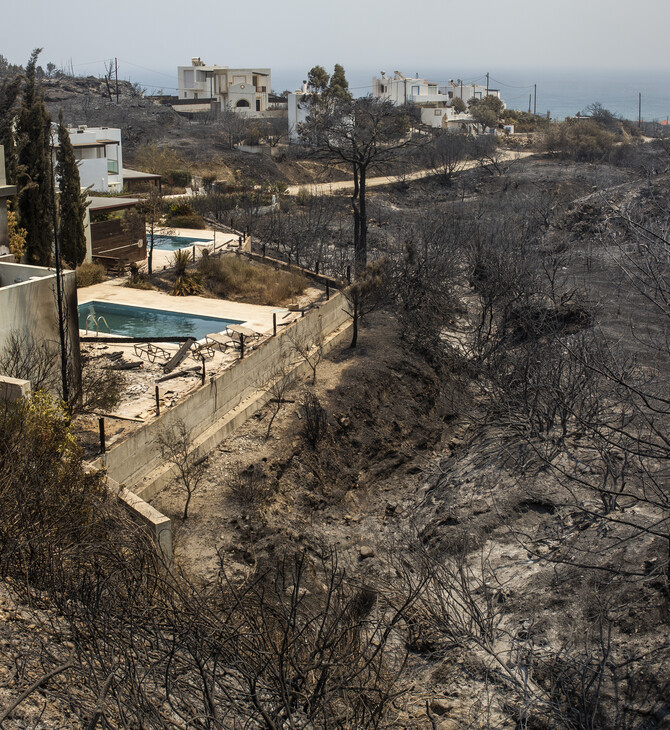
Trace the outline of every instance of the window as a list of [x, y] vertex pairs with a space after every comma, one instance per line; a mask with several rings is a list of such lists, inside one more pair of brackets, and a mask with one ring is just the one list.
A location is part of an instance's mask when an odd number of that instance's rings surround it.
[[108, 173], [113, 174], [118, 174], [118, 160], [107, 159], [107, 169]]

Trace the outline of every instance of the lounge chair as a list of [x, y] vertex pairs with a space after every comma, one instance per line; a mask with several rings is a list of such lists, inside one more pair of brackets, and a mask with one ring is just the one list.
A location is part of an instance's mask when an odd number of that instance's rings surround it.
[[217, 347], [221, 352], [225, 352], [229, 348], [239, 349], [239, 341], [238, 341], [226, 334], [221, 333], [207, 334], [205, 340], [213, 347]]

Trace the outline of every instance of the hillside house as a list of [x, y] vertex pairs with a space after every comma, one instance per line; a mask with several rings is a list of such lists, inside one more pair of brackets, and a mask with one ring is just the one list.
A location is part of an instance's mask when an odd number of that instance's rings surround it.
[[475, 125], [469, 114], [458, 114], [450, 107], [454, 98], [461, 98], [466, 104], [473, 99], [481, 99], [488, 95], [500, 98], [500, 91], [475, 84], [465, 84], [461, 81], [450, 81], [448, 85], [443, 85], [420, 78], [407, 78], [397, 70], [392, 77], [387, 77], [383, 71], [380, 76], [372, 79], [372, 97], [386, 99], [399, 106], [413, 104], [421, 107], [421, 119], [422, 123], [435, 128], [440, 128], [450, 131], [471, 131]]
[[104, 127], [89, 127], [82, 125], [76, 128], [68, 128], [78, 166], [81, 184], [82, 188], [86, 188], [98, 192], [120, 193], [123, 188], [123, 158], [120, 129]]
[[267, 68], [256, 69], [252, 68], [231, 68], [227, 66], [207, 65], [198, 58], [193, 58], [191, 66], [178, 66], [178, 98], [180, 103], [186, 100], [209, 100], [211, 110], [222, 111], [229, 109], [250, 116], [269, 111], [269, 96], [271, 89], [271, 70]]
[[[112, 193], [121, 193], [124, 188], [130, 189], [149, 184], [156, 184], [160, 186], [161, 176], [155, 174], [135, 171], [123, 166], [122, 129], [107, 127], [90, 127], [82, 125], [68, 130], [78, 165], [81, 187], [93, 192]], [[54, 146], [58, 147], [56, 132], [57, 125], [53, 124]]]

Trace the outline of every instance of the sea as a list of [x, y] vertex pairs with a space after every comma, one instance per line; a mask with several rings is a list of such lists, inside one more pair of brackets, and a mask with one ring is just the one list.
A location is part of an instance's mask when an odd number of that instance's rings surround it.
[[[616, 115], [626, 119], [637, 121], [640, 108], [642, 121], [661, 121], [670, 119], [670, 69], [622, 70], [578, 68], [563, 69], [549, 68], [498, 68], [493, 67], [481, 69], [449, 67], [420, 67], [399, 69], [408, 77], [414, 76], [447, 86], [450, 80], [486, 85], [486, 74], [489, 73], [489, 88], [498, 89], [508, 108], [533, 111], [557, 120], [584, 112], [589, 105], [597, 102]], [[272, 88], [277, 93], [299, 89], [311, 65], [304, 68], [272, 66]], [[344, 66], [350, 89], [355, 96], [364, 96], [372, 92], [372, 77], [380, 75], [380, 69], [369, 67], [348, 67]], [[164, 88], [166, 93], [175, 93], [167, 79], [172, 72], [176, 84], [176, 67], [173, 71], [165, 69], [153, 75], [147, 71], [138, 71], [139, 78], [130, 78], [147, 87], [147, 93], [153, 93], [157, 87]], [[387, 76], [395, 70], [386, 68]]]

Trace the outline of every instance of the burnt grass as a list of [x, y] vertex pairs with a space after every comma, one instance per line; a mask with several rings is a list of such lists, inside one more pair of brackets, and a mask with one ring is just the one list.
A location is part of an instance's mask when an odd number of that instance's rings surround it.
[[[177, 559], [206, 582], [214, 580], [219, 567], [242, 576], [286, 549], [321, 555], [335, 549], [352, 576], [369, 582], [389, 580], [398, 552], [409, 557], [425, 553], [441, 565], [457, 565], [460, 589], [479, 604], [496, 628], [488, 639], [466, 636], [425, 621], [426, 604], [416, 611], [419, 634], [409, 642], [408, 698], [413, 727], [432, 727], [425, 699], [454, 722], [444, 727], [517, 727], [520, 715], [528, 727], [585, 727], [579, 717], [591, 712], [593, 727], [624, 727], [629, 722], [649, 722], [645, 727], [663, 727], [668, 661], [668, 621], [667, 546], [659, 536], [632, 533], [616, 519], [653, 520], [654, 508], [623, 499], [614, 522], [600, 514], [592, 490], [578, 486], [568, 491], [547, 466], [536, 462], [523, 439], [513, 439], [502, 423], [491, 417], [481, 386], [449, 358], [429, 363], [408, 346], [391, 312], [373, 315], [356, 350], [340, 349], [319, 366], [316, 385], [296, 384], [265, 441], [269, 410], [262, 411], [211, 456], [206, 489], [195, 498], [193, 519], [177, 529]], [[490, 211], [533, 198], [539, 246], [566, 253], [563, 281], [581, 295], [556, 309], [536, 309], [529, 318], [564, 336], [599, 330], [632, 354], [637, 346], [629, 337], [630, 318], [645, 311], [644, 328], [651, 338], [663, 336], [664, 319], [649, 315], [641, 294], [628, 291], [613, 254], [626, 230], [602, 201], [646, 202], [650, 216], [658, 202], [638, 169], [531, 158], [498, 176], [475, 169], [447, 187], [428, 179], [402, 190], [391, 186], [372, 195], [370, 209], [383, 228], [412, 211], [417, 218], [439, 208], [466, 217], [487, 206]], [[313, 391], [327, 414], [327, 431], [314, 448], [305, 437], [301, 406], [306, 390]], [[518, 667], [517, 652], [523, 652], [535, 682], [533, 709], [525, 709], [518, 687], [498, 666]], [[257, 500], [240, 500], [240, 490], [231, 489], [230, 472], [259, 476], [267, 485]], [[156, 499], [157, 507], [176, 517], [181, 496], [176, 485]], [[508, 347], [527, 341], [528, 312], [522, 312]], [[589, 443], [580, 451], [578, 434], [573, 450], [588, 474]], [[654, 188], [668, 188], [668, 180], [660, 178]], [[601, 682], [598, 696], [592, 693], [593, 682]], [[598, 674], [597, 666], [607, 666], [606, 676]]]

